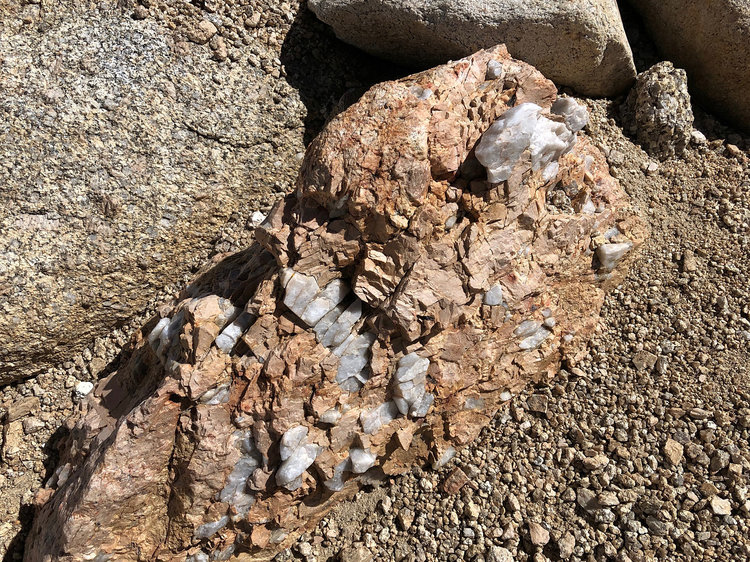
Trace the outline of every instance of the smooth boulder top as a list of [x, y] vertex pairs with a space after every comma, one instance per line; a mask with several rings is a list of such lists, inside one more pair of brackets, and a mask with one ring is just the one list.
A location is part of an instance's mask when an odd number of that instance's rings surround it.
[[662, 55], [687, 71], [690, 89], [706, 106], [707, 110], [728, 120], [734, 125], [750, 132], [750, 100], [747, 93], [750, 88], [750, 65], [747, 60], [750, 53], [750, 3], [746, 0], [719, 0], [708, 2], [693, 0], [631, 0], [643, 19]]
[[332, 27], [339, 38], [372, 54], [406, 65], [424, 67], [465, 56], [480, 49], [504, 43], [513, 56], [535, 66], [555, 83], [570, 86], [582, 94], [593, 96], [611, 96], [621, 93], [632, 83], [636, 74], [632, 56], [616, 3], [608, 0], [593, 0], [570, 2], [502, 0], [458, 0], [449, 2], [398, 0], [309, 0], [308, 4], [318, 17]]

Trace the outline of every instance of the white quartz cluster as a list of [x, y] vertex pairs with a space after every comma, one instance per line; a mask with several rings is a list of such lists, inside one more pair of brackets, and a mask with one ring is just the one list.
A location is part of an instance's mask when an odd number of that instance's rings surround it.
[[357, 334], [355, 329], [362, 316], [362, 301], [356, 298], [348, 305], [342, 304], [351, 291], [347, 283], [339, 279], [333, 280], [321, 290], [314, 277], [287, 268], [282, 271], [281, 281], [285, 291], [283, 303], [307, 325], [313, 328], [319, 342], [340, 358], [336, 380], [344, 391], [353, 392], [360, 390], [369, 377], [369, 351], [376, 337], [373, 333]]
[[226, 326], [218, 336], [215, 341], [217, 347], [225, 353], [229, 354], [237, 343], [240, 337], [250, 326], [255, 321], [255, 316], [247, 312], [242, 312], [239, 316]]
[[233, 506], [237, 513], [237, 518], [243, 518], [255, 501], [253, 496], [247, 493], [246, 488], [247, 481], [255, 470], [260, 466], [260, 454], [254, 444], [250, 430], [242, 431], [238, 430], [234, 434], [235, 444], [240, 450], [241, 456], [228, 478], [224, 487], [219, 494], [218, 499]]
[[505, 181], [509, 178], [514, 167], [526, 150], [530, 151], [531, 169], [536, 171], [544, 168], [545, 179], [550, 179], [558, 172], [557, 160], [574, 146], [576, 139], [575, 132], [569, 128], [568, 121], [573, 127], [578, 127], [581, 121], [579, 113], [564, 104], [559, 108], [568, 112], [563, 116], [565, 123], [554, 121], [544, 116], [542, 108], [534, 103], [526, 102], [507, 110], [500, 118], [493, 123], [483, 135], [476, 149], [477, 159], [487, 168], [488, 180], [493, 183]]
[[426, 374], [429, 366], [429, 360], [421, 357], [413, 352], [401, 358], [398, 364], [394, 379], [394, 401], [400, 413], [414, 417], [425, 417], [434, 400], [434, 395], [425, 391]]
[[363, 428], [364, 433], [369, 435], [374, 434], [382, 427], [386, 425], [398, 417], [400, 413], [395, 401], [388, 401], [372, 409], [365, 411], [360, 414], [360, 422]]
[[149, 342], [161, 360], [166, 361], [168, 353], [174, 339], [180, 332], [185, 322], [185, 317], [184, 310], [181, 310], [171, 318], [166, 317], [161, 319], [150, 333], [148, 337]]
[[291, 491], [296, 490], [302, 483], [302, 474], [312, 465], [320, 451], [320, 447], [316, 445], [307, 443], [308, 428], [304, 426], [296, 426], [287, 430], [282, 437], [280, 447], [280, 455], [282, 462], [276, 474], [276, 480], [277, 484], [286, 488]]

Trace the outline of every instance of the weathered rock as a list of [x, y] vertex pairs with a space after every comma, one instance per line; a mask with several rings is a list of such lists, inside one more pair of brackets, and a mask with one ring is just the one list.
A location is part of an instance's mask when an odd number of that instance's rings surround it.
[[693, 127], [693, 115], [685, 70], [675, 68], [671, 62], [665, 61], [657, 64], [646, 71], [639, 74], [626, 102], [626, 116], [630, 123], [630, 130], [635, 133], [637, 140], [648, 153], [662, 160], [681, 155], [689, 143]]
[[723, 117], [732, 123], [750, 131], [750, 101], [747, 94], [750, 89], [750, 66], [747, 62], [748, 48], [750, 41], [750, 4], [745, 0], [717, 0], [709, 3], [699, 0], [629, 0], [639, 12], [650, 31], [652, 38], [666, 59], [673, 61], [678, 67], [686, 69], [690, 82], [691, 90], [709, 111]]
[[320, 19], [332, 26], [339, 38], [371, 53], [404, 64], [424, 67], [465, 56], [479, 49], [505, 43], [514, 56], [535, 66], [554, 82], [570, 86], [585, 95], [606, 96], [618, 94], [628, 87], [635, 77], [635, 67], [616, 3], [606, 0], [594, 0], [590, 2], [527, 2], [516, 0], [425, 2], [386, 0], [311, 0], [307, 3]]
[[[59, 465], [39, 501], [56, 491], [40, 509], [27, 542], [26, 560], [139, 559], [141, 551], [160, 559], [199, 561], [248, 551], [262, 558], [290, 545], [297, 535], [313, 526], [333, 504], [355, 492], [362, 482], [402, 473], [418, 462], [442, 466], [481, 432], [499, 406], [530, 381], [551, 379], [563, 355], [575, 364], [595, 326], [606, 288], [617, 285], [636, 251], [629, 251], [611, 268], [602, 268], [593, 250], [596, 245], [629, 243], [635, 250], [647, 234], [615, 179], [609, 176], [603, 156], [587, 139], [544, 122], [564, 123], [571, 113], [550, 114], [556, 87], [533, 68], [511, 58], [501, 46], [457, 62], [371, 89], [359, 102], [333, 120], [308, 149], [295, 192], [276, 205], [257, 232], [258, 244], [219, 262], [187, 288], [175, 306], [163, 309], [137, 336], [130, 359], [83, 400], [84, 414], [73, 428]], [[514, 104], [539, 106], [515, 129], [524, 147], [505, 182], [491, 183], [472, 154], [481, 137]], [[546, 202], [548, 190], [563, 185], [572, 195], [570, 206], [562, 210]], [[485, 304], [484, 293], [501, 284], [502, 304]], [[534, 171], [534, 150], [557, 159]], [[239, 337], [221, 338], [239, 324]]]
[[0, 385], [35, 374], [69, 359], [87, 343], [124, 324], [141, 311], [156, 294], [200, 264], [216, 243], [217, 234], [234, 213], [246, 214], [273, 200], [267, 171], [272, 167], [276, 181], [292, 185], [296, 169], [295, 154], [303, 150], [303, 105], [294, 89], [251, 67], [246, 71], [213, 63], [209, 48], [176, 47], [174, 37], [154, 20], [135, 21], [119, 8], [93, 7], [82, 4], [42, 10], [35, 25], [20, 25], [0, 2], [0, 53], [2, 80], [0, 99], [0, 326]]

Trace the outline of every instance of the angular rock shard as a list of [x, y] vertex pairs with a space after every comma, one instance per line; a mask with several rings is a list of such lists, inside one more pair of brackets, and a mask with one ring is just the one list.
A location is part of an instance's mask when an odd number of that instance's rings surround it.
[[[89, 396], [61, 454], [60, 464], [42, 494], [25, 553], [26, 561], [141, 560], [222, 560], [232, 555], [272, 556], [319, 520], [332, 505], [356, 492], [361, 481], [405, 472], [418, 463], [440, 467], [475, 438], [501, 405], [530, 381], [552, 378], [563, 356], [574, 363], [594, 328], [606, 289], [618, 283], [647, 233], [616, 180], [609, 176], [603, 155], [580, 133], [586, 110], [571, 100], [555, 105], [556, 87], [532, 67], [511, 59], [503, 46], [407, 78], [373, 87], [359, 102], [334, 119], [308, 149], [295, 191], [278, 204], [255, 233], [258, 243], [205, 272], [141, 331], [121, 369], [101, 381]], [[479, 145], [491, 170], [502, 168], [502, 180], [482, 166], [474, 149]], [[528, 121], [519, 127], [510, 122], [522, 112]], [[504, 143], [520, 147], [508, 159]]]

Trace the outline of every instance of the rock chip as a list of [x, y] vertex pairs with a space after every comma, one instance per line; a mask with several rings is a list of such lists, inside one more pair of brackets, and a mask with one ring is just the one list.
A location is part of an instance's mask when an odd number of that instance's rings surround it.
[[[425, 72], [374, 87], [354, 105], [337, 116], [308, 148], [295, 191], [277, 204], [256, 231], [256, 242], [246, 250], [213, 263], [134, 337], [131, 354], [81, 401], [81, 415], [61, 449], [60, 465], [39, 497], [50, 497], [35, 517], [26, 546], [27, 561], [81, 561], [92, 556], [134, 561], [143, 551], [155, 558], [200, 561], [239, 549], [265, 557], [289, 547], [342, 499], [356, 493], [360, 485], [428, 463], [439, 468], [479, 435], [499, 406], [531, 380], [550, 382], [564, 357], [571, 361], [584, 356], [607, 290], [618, 285], [637, 252], [631, 251], [609, 270], [600, 269], [589, 248], [598, 232], [616, 232], [614, 242], [640, 246], [647, 233], [600, 153], [587, 138], [567, 128], [565, 106], [554, 114], [555, 86], [532, 67], [515, 60], [501, 46]], [[499, 135], [534, 149], [520, 153], [506, 181], [490, 182], [472, 154], [482, 135], [510, 109], [526, 104], [538, 106], [521, 124]], [[553, 185], [577, 184], [570, 212], [548, 208], [546, 191]], [[484, 305], [483, 294], [500, 282], [504, 306]], [[538, 545], [550, 539], [547, 529], [529, 527]], [[418, 485], [430, 491], [438, 480], [426, 474]], [[534, 158], [543, 161], [556, 154], [544, 167], [533, 169]], [[479, 517], [479, 506], [467, 515]]]
[[731, 515], [731, 504], [729, 500], [722, 498], [718, 496], [713, 496], [710, 500], [710, 505], [712, 510], [715, 515]]
[[626, 117], [630, 122], [629, 127], [631, 132], [635, 132], [638, 143], [651, 155], [662, 160], [682, 155], [690, 140], [693, 129], [693, 114], [687, 84], [686, 72], [680, 68], [675, 68], [671, 62], [664, 61], [639, 74], [626, 102]]
[[487, 562], [514, 562], [514, 558], [512, 553], [507, 549], [503, 547], [496, 546], [492, 546], [489, 550], [487, 556]]
[[544, 1], [531, 3], [518, 0], [455, 0], [447, 3], [431, 0], [426, 2], [386, 0], [311, 0], [308, 4], [320, 19], [332, 26], [338, 37], [375, 55], [406, 65], [426, 66], [465, 56], [479, 49], [505, 43], [514, 56], [535, 66], [554, 82], [570, 86], [584, 95], [609, 96], [620, 93], [630, 85], [635, 77], [635, 67], [616, 3], [605, 0], [594, 0], [588, 3]]
[[550, 533], [545, 527], [538, 523], [531, 520], [528, 524], [529, 535], [532, 543], [537, 546], [544, 546], [549, 542], [550, 538]]
[[670, 463], [674, 466], [678, 465], [682, 459], [684, 449], [683, 445], [671, 438], [668, 438], [663, 448], [664, 455]]
[[708, 3], [701, 0], [631, 0], [631, 4], [637, 9], [651, 33], [652, 38], [663, 55], [681, 68], [686, 68], [692, 90], [703, 103], [706, 109], [745, 129], [750, 132], [750, 101], [747, 94], [750, 89], [750, 67], [747, 63], [748, 45], [750, 41], [750, 4], [745, 0], [718, 0]]

